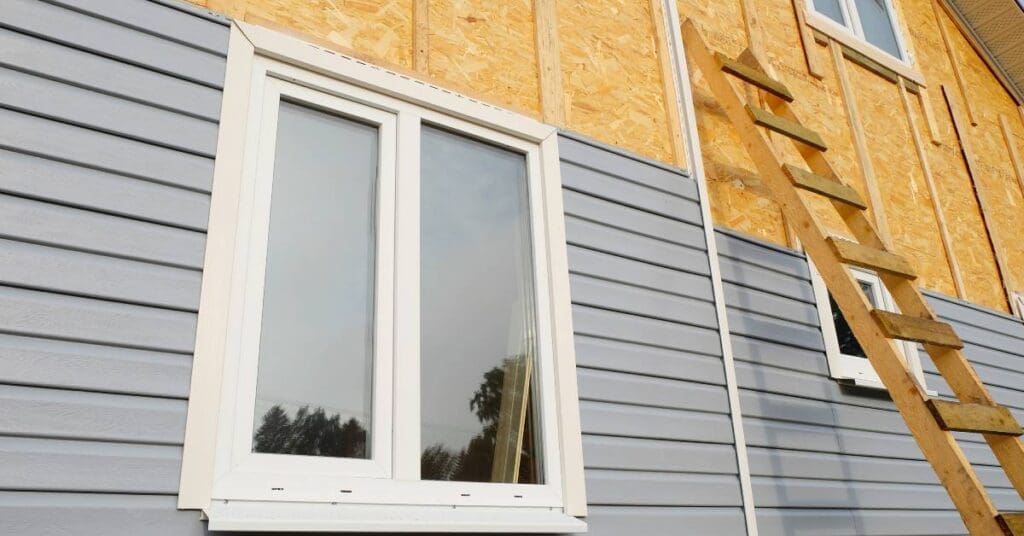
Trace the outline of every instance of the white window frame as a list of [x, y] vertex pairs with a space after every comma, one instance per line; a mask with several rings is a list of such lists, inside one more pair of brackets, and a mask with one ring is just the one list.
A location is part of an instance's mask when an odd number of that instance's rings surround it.
[[850, 23], [849, 27], [841, 24], [816, 10], [813, 0], [805, 0], [808, 25], [902, 76], [922, 86], [926, 85], [923, 75], [916, 69], [912, 51], [906, 38], [898, 11], [892, 0], [884, 0], [893, 25], [894, 32], [901, 57], [897, 57], [866, 40], [854, 0], [838, 0], [844, 17]]
[[[858, 356], [845, 354], [841, 352], [833, 319], [828, 289], [821, 275], [808, 257], [813, 287], [831, 378], [860, 386], [878, 389], [886, 389], [868, 359]], [[850, 268], [852, 274], [858, 281], [870, 284], [872, 288], [874, 301], [881, 309], [893, 312], [899, 312], [891, 295], [877, 274], [860, 268]], [[898, 340], [894, 342], [902, 354], [915, 378], [917, 379], [923, 390], [927, 391], [918, 346], [915, 342]]]
[[[574, 517], [586, 515], [581, 439], [556, 128], [256, 26], [236, 22], [232, 27], [197, 334], [178, 507], [203, 510], [213, 530], [447, 531], [458, 532], [580, 532], [586, 525]], [[526, 156], [536, 292], [538, 346], [537, 387], [544, 484], [518, 484], [421, 481], [418, 437], [419, 423], [419, 150], [421, 121], [518, 152]], [[372, 452], [371, 460], [284, 456], [251, 452], [259, 336], [278, 103], [283, 99], [378, 125], [380, 137], [378, 185]]]

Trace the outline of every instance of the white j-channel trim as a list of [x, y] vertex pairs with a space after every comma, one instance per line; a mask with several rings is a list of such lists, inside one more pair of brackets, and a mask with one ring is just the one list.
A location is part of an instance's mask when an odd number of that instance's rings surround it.
[[748, 536], [758, 536], [749, 462], [742, 419], [742, 413], [728, 318], [714, 226], [710, 209], [710, 200], [704, 171], [690, 79], [681, 32], [681, 23], [675, 0], [662, 0], [669, 40], [668, 50], [671, 56], [677, 98], [675, 104], [684, 126], [686, 152], [690, 171], [697, 183], [704, 231], [707, 246], [716, 312], [723, 355], [723, 362], [733, 430], [745, 520]]

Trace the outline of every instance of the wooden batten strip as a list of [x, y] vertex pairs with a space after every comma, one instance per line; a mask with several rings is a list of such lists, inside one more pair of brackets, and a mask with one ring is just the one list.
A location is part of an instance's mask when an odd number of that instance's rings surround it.
[[968, 87], [965, 80], [958, 56], [951, 42], [949, 32], [944, 22], [945, 15], [942, 8], [939, 4], [940, 0], [931, 0], [934, 17], [939, 28], [939, 32], [945, 49], [953, 70], [955, 79], [961, 94], [965, 101], [965, 107], [968, 118], [972, 126], [976, 126], [978, 124], [972, 103], [969, 97]]
[[990, 218], [993, 213], [985, 191], [978, 183], [979, 174], [966, 135], [966, 128], [962, 122], [955, 102], [948, 87], [943, 85], [942, 90], [967, 169], [970, 180], [994, 256], [999, 277], [1004, 290], [1007, 306], [1015, 300], [1013, 290], [1008, 280], [1009, 274], [1007, 261], [1005, 257], [1006, 250], [997, 229], [991, 223]]
[[851, 131], [855, 150], [865, 183], [868, 194], [868, 199], [879, 237], [888, 249], [892, 247], [892, 239], [885, 211], [883, 199], [877, 183], [874, 168], [868, 152], [866, 138], [861, 125], [859, 112], [847, 70], [841, 44], [832, 40], [829, 45], [847, 114], [848, 125]]
[[794, 185], [804, 190], [812, 192], [863, 210], [867, 210], [867, 205], [854, 189], [836, 180], [829, 179], [792, 165], [786, 164], [783, 169]]
[[920, 87], [918, 95], [926, 127], [932, 144], [937, 145], [942, 145], [941, 137], [939, 133], [932, 106], [932, 102], [928, 88]]
[[429, 44], [429, 0], [414, 0], [412, 8], [413, 10], [413, 68], [416, 72], [425, 74], [429, 72], [428, 56]]
[[766, 73], [738, 61], [731, 59], [720, 53], [716, 53], [716, 58], [722, 66], [723, 71], [760, 88], [788, 102], [792, 102], [794, 99], [793, 95], [785, 85], [769, 77]]
[[872, 310], [872, 315], [884, 333], [890, 338], [906, 340], [950, 348], [958, 349], [963, 348], [963, 343], [950, 325], [942, 322], [899, 314], [881, 310]]
[[825, 78], [825, 68], [818, 50], [813, 33], [806, 20], [806, 2], [803, 0], [792, 0], [792, 5], [796, 16], [796, 20], [807, 67], [810, 75], [820, 80]]
[[917, 276], [909, 262], [899, 255], [846, 240], [830, 237], [826, 239], [838, 257], [847, 264], [903, 277], [909, 279], [916, 279]]
[[928, 401], [929, 408], [944, 430], [1019, 436], [1024, 432], [1014, 416], [1006, 407], [971, 403], [963, 403], [934, 399]]
[[798, 123], [785, 119], [763, 109], [750, 105], [746, 106], [747, 111], [756, 124], [773, 131], [791, 138], [821, 151], [826, 151], [827, 147], [820, 135]]
[[875, 61], [869, 58], [863, 54], [845, 46], [841, 46], [844, 57], [879, 76], [880, 77], [894, 84], [899, 82], [900, 77], [897, 73]]
[[1004, 115], [1000, 115], [1000, 125], [1005, 144], [1006, 144], [1014, 170], [1020, 186], [1022, 195], [1024, 195], [1024, 164], [1007, 117]]
[[664, 94], [665, 112], [667, 117], [673, 157], [673, 161], [678, 167], [687, 168], [688, 164], [682, 125], [682, 120], [679, 113], [678, 98], [673, 65], [674, 59], [670, 48], [663, 0], [650, 0], [652, 22], [654, 29]]
[[[933, 211], [936, 217], [936, 221], [956, 292], [959, 298], [966, 298], [966, 287], [953, 246], [952, 238], [947, 225], [946, 217], [939, 198], [939, 194], [916, 120], [905, 88], [901, 85], [899, 89], [901, 99], [908, 121], [917, 156], [928, 188]], [[922, 110], [924, 110], [924, 102], [922, 102]]]
[[557, 13], [555, 0], [533, 0], [535, 22], [540, 91], [540, 103], [542, 120], [548, 123], [558, 125], [566, 125], [565, 97], [563, 86], [558, 29]]

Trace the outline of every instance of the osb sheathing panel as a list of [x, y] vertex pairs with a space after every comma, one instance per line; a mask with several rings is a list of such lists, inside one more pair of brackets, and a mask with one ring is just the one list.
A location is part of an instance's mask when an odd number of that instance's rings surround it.
[[444, 85], [446, 82], [459, 87], [471, 87], [482, 95], [505, 106], [535, 114], [539, 112], [539, 88], [535, 32], [531, 0], [506, 0], [499, 2], [488, 0], [430, 0], [429, 5], [428, 65], [430, 78]]
[[[692, 68], [691, 76], [694, 87], [694, 103], [711, 205], [712, 217], [715, 223], [780, 244], [787, 244], [786, 232], [778, 206], [773, 202], [751, 191], [744, 182], [744, 176], [756, 176], [753, 165], [739, 140], [731, 123], [724, 117], [724, 113], [714, 100], [700, 71]], [[677, 4], [681, 20], [690, 19], [695, 22], [713, 49], [735, 57], [748, 45], [742, 23], [742, 12], [738, 0], [715, 2], [703, 0], [679, 0]]]
[[913, 144], [908, 142], [911, 138], [909, 123], [903, 109], [898, 87], [894, 84], [880, 82], [877, 76], [851, 61], [848, 66], [849, 77], [856, 97], [869, 154], [888, 219], [895, 250], [907, 258], [915, 268], [921, 285], [954, 296], [956, 291], [939, 232], [937, 219], [932, 209], [931, 197]]
[[567, 127], [665, 162], [672, 162], [672, 150], [652, 16], [649, 2], [640, 0], [581, 0], [577, 1], [559, 1], [557, 5], [558, 29], [561, 45], [561, 64]]

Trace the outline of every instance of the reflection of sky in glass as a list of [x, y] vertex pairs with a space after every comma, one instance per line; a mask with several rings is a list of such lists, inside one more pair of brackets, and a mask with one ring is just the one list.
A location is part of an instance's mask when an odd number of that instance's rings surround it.
[[898, 58], [901, 56], [893, 25], [884, 0], [855, 0], [858, 14], [860, 18], [865, 37], [868, 42]]
[[532, 260], [530, 248], [525, 156], [436, 129], [424, 126], [421, 155], [421, 388], [422, 448], [440, 444], [456, 453], [484, 428], [469, 404], [484, 379], [485, 372], [501, 366], [504, 358], [527, 352], [527, 329], [532, 330]]
[[845, 26], [845, 23], [840, 5], [840, 0], [814, 0], [813, 4], [816, 11]]
[[265, 411], [279, 403], [291, 417], [301, 406], [322, 407], [329, 417], [339, 413], [343, 422], [353, 417], [369, 428], [371, 405], [375, 185], [377, 170], [377, 128], [289, 103], [282, 103], [279, 116], [271, 208], [254, 429], [259, 427]]

